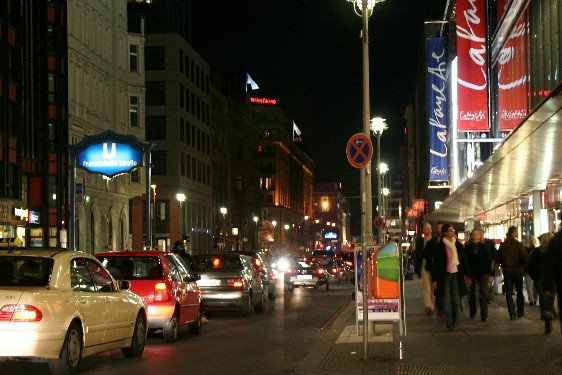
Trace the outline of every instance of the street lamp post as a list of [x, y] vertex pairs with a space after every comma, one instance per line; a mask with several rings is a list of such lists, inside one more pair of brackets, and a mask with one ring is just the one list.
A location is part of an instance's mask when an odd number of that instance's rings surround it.
[[[377, 201], [380, 212], [382, 213], [383, 208], [382, 207], [383, 200], [382, 195], [382, 176], [380, 159], [380, 155], [381, 143], [380, 141], [383, 131], [388, 128], [388, 126], [385, 119], [380, 117], [376, 117], [371, 120], [371, 124], [370, 128], [376, 136], [377, 140], [377, 159], [376, 163], [377, 167]], [[382, 243], [384, 240], [382, 227], [378, 230], [377, 241], [378, 243]], [[384, 219], [384, 212], [382, 215]]]
[[223, 216], [223, 223], [222, 238], [223, 246], [222, 251], [224, 251], [226, 247], [226, 215], [228, 211], [226, 207], [220, 207], [219, 211]]
[[153, 192], [153, 199], [152, 214], [152, 218], [151, 233], [149, 233], [149, 239], [147, 239], [148, 245], [148, 249], [151, 250], [153, 249], [153, 233], [155, 238], [156, 228], [155, 229], [156, 216], [156, 189], [157, 185], [151, 183], [151, 187]]
[[[370, 138], [370, 107], [369, 84], [369, 59], [368, 36], [368, 19], [372, 15], [375, 4], [385, 0], [346, 0], [353, 3], [354, 10], [358, 16], [362, 17], [362, 58], [363, 80], [363, 133]], [[364, 271], [367, 271], [367, 266], [366, 247], [372, 243], [372, 228], [373, 224], [372, 215], [372, 198], [371, 175], [371, 163], [369, 162], [361, 171], [360, 175], [361, 195], [361, 206], [362, 216], [361, 221], [363, 250], [362, 265]], [[367, 295], [367, 272], [362, 272], [362, 283], [363, 287], [362, 294], [364, 304], [363, 313], [364, 356], [366, 360], [368, 355], [367, 344], [368, 330], [367, 326], [368, 316], [368, 312], [366, 307]]]
[[385, 162], [380, 162], [379, 165], [379, 171], [381, 175], [381, 203], [381, 215], [385, 222], [386, 224], [386, 217], [387, 213], [386, 206], [386, 202], [387, 198], [385, 197], [389, 194], [385, 191], [389, 189], [387, 189], [385, 183], [385, 178], [386, 174], [389, 170], [388, 164], [384, 163]]
[[182, 193], [178, 193], [177, 195], [176, 193], [176, 198], [178, 201], [180, 205], [180, 231], [179, 229], [180, 238], [182, 238], [186, 231], [185, 230], [185, 221], [183, 209], [183, 206], [186, 199], [186, 195]]
[[272, 240], [273, 238], [272, 245], [272, 253], [275, 253], [274, 248], [276, 240], [276, 236], [275, 232], [277, 224], [277, 221], [275, 220], [274, 219], [271, 223], [273, 227], [273, 233]]
[[253, 216], [253, 220], [255, 223], [255, 232], [254, 241], [255, 241], [254, 245], [257, 249], [259, 252], [259, 242], [258, 229], [258, 225], [259, 217], [256, 215]]

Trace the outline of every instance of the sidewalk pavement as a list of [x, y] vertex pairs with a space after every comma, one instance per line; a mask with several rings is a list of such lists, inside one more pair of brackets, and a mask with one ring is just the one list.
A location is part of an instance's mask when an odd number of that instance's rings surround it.
[[351, 300], [342, 307], [336, 317], [325, 325], [321, 336], [307, 357], [297, 364], [295, 372], [301, 374], [451, 374], [459, 375], [496, 374], [562, 374], [562, 338], [559, 321], [553, 322], [553, 332], [549, 335], [544, 335], [544, 325], [540, 318], [539, 307], [526, 304], [524, 317], [511, 321], [507, 313], [505, 295], [496, 295], [489, 307], [488, 321], [481, 323], [478, 312], [475, 320], [468, 317], [468, 299], [464, 300], [464, 312], [460, 312], [460, 322], [455, 332], [448, 332], [444, 323], [438, 322], [436, 315], [428, 316], [423, 305], [421, 280], [405, 281], [405, 298], [406, 324], [405, 335], [400, 337], [396, 324], [376, 322], [374, 335], [370, 332], [367, 361], [364, 357], [364, 345], [362, 336], [358, 336], [355, 320], [355, 305]]

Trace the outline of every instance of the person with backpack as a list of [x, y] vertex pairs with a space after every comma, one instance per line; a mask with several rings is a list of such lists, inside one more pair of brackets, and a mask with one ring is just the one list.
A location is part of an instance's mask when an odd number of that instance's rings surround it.
[[545, 287], [544, 282], [547, 265], [547, 254], [548, 244], [554, 236], [552, 233], [548, 232], [542, 234], [539, 238], [540, 244], [538, 248], [534, 249], [530, 256], [527, 269], [528, 271], [528, 275], [533, 279], [535, 288], [538, 293], [539, 306], [541, 314], [541, 318], [544, 322], [545, 326], [545, 334], [549, 334], [552, 330], [551, 323], [553, 319], [553, 300], [545, 295]]

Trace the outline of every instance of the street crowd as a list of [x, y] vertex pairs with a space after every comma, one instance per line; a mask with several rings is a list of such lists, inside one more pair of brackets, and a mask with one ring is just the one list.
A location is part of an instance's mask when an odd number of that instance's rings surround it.
[[[556, 312], [554, 300], [558, 301], [558, 312], [562, 311], [562, 300], [556, 297], [562, 294], [562, 231], [555, 234], [548, 232], [541, 235], [538, 240], [534, 236], [530, 236], [530, 247], [525, 247], [518, 239], [519, 235], [517, 227], [510, 227], [505, 238], [497, 249], [493, 240], [485, 238], [483, 229], [472, 229], [468, 240], [463, 244], [458, 238], [452, 224], [437, 222], [435, 235], [431, 223], [425, 222], [422, 228], [422, 234], [417, 238], [413, 252], [415, 273], [423, 281], [423, 301], [427, 314], [431, 315], [436, 311], [439, 321], [444, 322], [448, 331], [454, 331], [459, 322], [459, 311], [463, 309], [462, 303], [463, 297], [468, 296], [468, 306], [470, 319], [475, 319], [478, 311], [480, 320], [484, 322], [488, 320], [488, 307], [495, 295], [505, 294], [508, 312], [510, 320], [516, 320], [525, 316], [525, 296], [522, 288], [526, 286], [528, 305], [534, 305], [538, 303], [545, 328], [545, 335], [552, 332], [552, 321], [558, 314], [562, 324], [562, 315]], [[516, 296], [514, 303], [514, 291]]]

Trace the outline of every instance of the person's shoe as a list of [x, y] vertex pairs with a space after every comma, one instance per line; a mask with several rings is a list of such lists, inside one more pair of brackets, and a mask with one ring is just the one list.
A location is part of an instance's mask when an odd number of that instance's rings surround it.
[[438, 321], [440, 322], [444, 322], [444, 315], [443, 313], [439, 313], [438, 316]]
[[488, 318], [481, 318], [481, 322], [487, 322], [488, 320]]
[[517, 318], [520, 318], [525, 316], [525, 313], [523, 312], [519, 313], [517, 313]]
[[511, 315], [510, 318], [510, 320], [516, 320], [517, 319], [516, 315]]
[[430, 308], [426, 308], [426, 314], [429, 316], [431, 316], [433, 312], [434, 311]]

